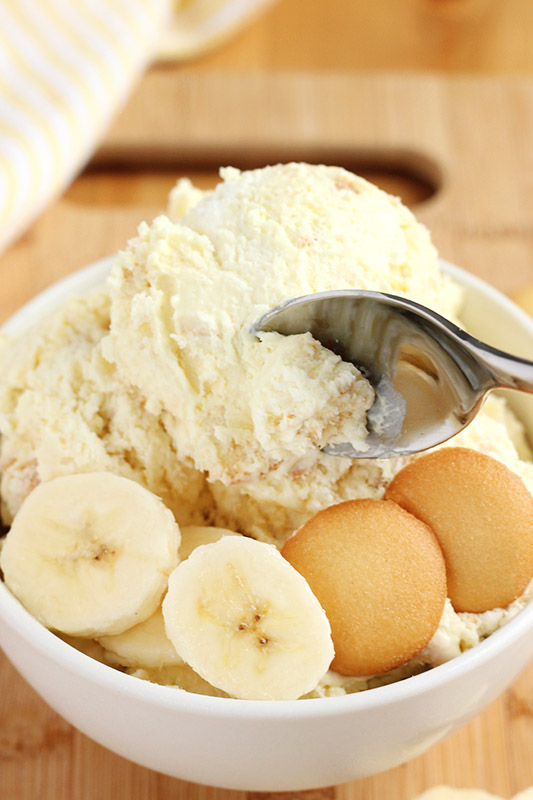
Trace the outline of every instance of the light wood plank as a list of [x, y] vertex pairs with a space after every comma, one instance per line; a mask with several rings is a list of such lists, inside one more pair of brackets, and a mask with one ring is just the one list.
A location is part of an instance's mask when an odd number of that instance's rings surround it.
[[281, 0], [271, 10], [221, 48], [195, 61], [196, 69], [206, 71], [240, 69], [276, 70], [297, 69], [347, 70], [372, 69], [490, 73], [533, 73], [533, 49], [530, 44], [533, 27], [533, 3], [527, 0], [400, 0]]

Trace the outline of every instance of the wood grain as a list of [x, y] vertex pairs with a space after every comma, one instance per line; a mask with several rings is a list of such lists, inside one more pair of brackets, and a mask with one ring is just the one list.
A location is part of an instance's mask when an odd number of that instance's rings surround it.
[[528, 0], [389, 0], [281, 0], [278, 4], [222, 48], [195, 61], [196, 69], [208, 72], [233, 69], [276, 70], [352, 70], [371, 69], [490, 73], [533, 73], [533, 49], [530, 44], [533, 27], [533, 3]]
[[[387, 74], [359, 75], [311, 73], [271, 75], [217, 74], [155, 69], [148, 74], [101, 148], [94, 163], [0, 260], [0, 318], [4, 318], [31, 296], [58, 278], [122, 246], [143, 217], [151, 218], [163, 208], [166, 194], [179, 174], [193, 174], [205, 187], [216, 181], [215, 166], [230, 161], [258, 166], [278, 158], [310, 158], [349, 165], [400, 191], [431, 230], [441, 254], [512, 294], [533, 281], [533, 151], [533, 78], [477, 78]], [[0, 657], [0, 800], [138, 800], [258, 800], [262, 797], [326, 800], [408, 800], [437, 783], [483, 788], [506, 798], [533, 784], [533, 666], [487, 711], [449, 739], [404, 766], [359, 782], [317, 791], [272, 795], [227, 791], [192, 785], [151, 772], [116, 756], [93, 743], [55, 715], [19, 677], [4, 657]]]

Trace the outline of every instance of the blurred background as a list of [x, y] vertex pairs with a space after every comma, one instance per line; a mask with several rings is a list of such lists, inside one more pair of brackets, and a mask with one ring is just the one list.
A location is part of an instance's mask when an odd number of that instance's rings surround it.
[[[533, 133], [533, 103], [530, 80], [533, 70], [533, 0], [241, 0], [138, 0], [122, 6], [115, 0], [76, 1], [71, 8], [83, 14], [94, 5], [100, 15], [93, 36], [106, 24], [119, 49], [126, 40], [116, 22], [117, 8], [143, 10], [145, 29], [114, 68], [126, 74], [126, 85], [110, 97], [104, 82], [95, 94], [110, 105], [77, 164], [63, 182], [43, 187], [45, 196], [33, 225], [32, 192], [20, 207], [29, 217], [0, 259], [0, 276], [10, 274], [10, 292], [0, 299], [0, 315], [4, 318], [37, 290], [67, 273], [121, 247], [142, 219], [151, 218], [165, 208], [167, 193], [183, 174], [205, 189], [217, 183], [219, 165], [254, 167], [277, 161], [306, 160], [343, 165], [401, 197], [428, 226], [442, 255], [464, 265], [531, 306], [533, 189], [530, 140]], [[30, 25], [35, 9], [67, 8], [66, 1], [25, 3], [26, 15], [20, 24]], [[35, 12], [34, 44], [42, 45], [42, 20]], [[170, 17], [161, 26], [154, 21], [167, 1]], [[56, 21], [68, 48], [72, 43], [62, 17]], [[86, 235], [76, 235], [66, 233], [81, 226]], [[47, 164], [46, 150], [34, 160]]]
[[[195, 69], [232, 69], [244, 64], [251, 69], [333, 69], [348, 70], [373, 69], [459, 71], [482, 73], [531, 73], [533, 69], [533, 49], [530, 44], [533, 27], [533, 4], [528, 0], [326, 0], [280, 0], [272, 3], [265, 13], [224, 47], [197, 61]], [[185, 0], [184, 4], [176, 3], [176, 8], [189, 4], [195, 0]]]
[[[515, 76], [533, 74], [533, 0], [326, 0], [174, 0], [172, 23], [162, 31], [150, 71], [181, 82], [193, 75], [236, 73], [284, 74], [296, 71], [343, 75], [386, 72], [442, 75]], [[205, 189], [215, 184], [218, 174], [207, 165], [180, 165], [179, 153], [175, 153], [167, 167], [169, 175], [156, 169], [148, 182], [141, 174], [130, 197], [131, 202], [151, 202], [169, 190], [178, 174], [186, 173]], [[413, 204], [429, 197], [433, 190], [412, 175], [400, 174], [393, 164], [378, 169], [364, 160], [347, 165], [388, 190], [400, 194], [405, 202]], [[78, 199], [88, 195], [100, 198], [111, 189], [93, 173], [73, 189]], [[283, 98], [279, 96], [273, 101], [272, 114], [283, 113]], [[115, 191], [124, 196], [118, 182]], [[101, 166], [104, 158], [94, 159]]]
[[[85, 144], [85, 153], [67, 163], [67, 173], [38, 203], [30, 191], [17, 216], [26, 215], [2, 259], [3, 270], [23, 271], [32, 247], [40, 246], [54, 231], [71, 223], [69, 209], [110, 207], [115, 222], [106, 214], [105, 231], [59, 257], [69, 271], [117, 247], [136, 229], [133, 220], [153, 215], [165, 207], [165, 198], [178, 177], [186, 174], [204, 189], [216, 184], [218, 167], [226, 163], [250, 168], [277, 160], [301, 159], [338, 163], [369, 178], [414, 207], [436, 198], [446, 175], [441, 153], [422, 168], [397, 156], [392, 127], [405, 128], [414, 114], [422, 118], [436, 112], [435, 102], [421, 86], [426, 76], [438, 77], [451, 105], [443, 114], [460, 113], [461, 102], [471, 113], [473, 103], [480, 104], [476, 148], [491, 139], [491, 127], [503, 110], [490, 102], [507, 81], [518, 80], [533, 73], [533, 0], [297, 0], [137, 0], [131, 4], [159, 13], [166, 2], [171, 14], [159, 28], [151, 21], [136, 65], [127, 64], [125, 86], [111, 98], [100, 97], [111, 106]], [[372, 88], [353, 87], [340, 94], [336, 111], [331, 113], [332, 93], [326, 89], [319, 111], [314, 88], [290, 87], [281, 78], [297, 75], [315, 76], [315, 86], [337, 75], [338, 82], [385, 75], [404, 76], [403, 86], [412, 85], [410, 102], [390, 97], [374, 101]], [[34, 35], [46, 43], [45, 13], [69, 5], [61, 0], [20, 3], [29, 10], [20, 24], [31, 24], [33, 5], [36, 23]], [[247, 92], [254, 96], [250, 81], [264, 79], [258, 94], [265, 97], [260, 108], [239, 106], [240, 87], [236, 76], [247, 77]], [[108, 21], [103, 0], [75, 1], [73, 9], [92, 8], [113, 31], [116, 0], [109, 1]], [[0, 311], [4, 316], [26, 298], [26, 290], [17, 291]], [[517, 106], [529, 102], [517, 99], [512, 127], [523, 128], [525, 112]], [[530, 279], [521, 268], [509, 291], [517, 292]], [[479, 78], [479, 93], [471, 86], [464, 98], [461, 78]], [[400, 136], [403, 148], [412, 144], [405, 130]], [[448, 246], [436, 227], [437, 245]], [[291, 147], [280, 146], [293, 135]], [[125, 208], [136, 208], [129, 220]], [[108, 134], [109, 118], [116, 121]], [[508, 225], [524, 225], [514, 218]], [[419, 94], [418, 108], [412, 94]]]

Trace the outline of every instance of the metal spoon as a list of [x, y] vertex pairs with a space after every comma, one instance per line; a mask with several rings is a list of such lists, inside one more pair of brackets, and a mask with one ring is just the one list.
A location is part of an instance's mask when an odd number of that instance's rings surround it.
[[329, 445], [323, 448], [329, 454], [354, 458], [388, 458], [422, 451], [448, 440], [468, 424], [480, 408], [484, 395], [491, 389], [502, 387], [533, 393], [533, 362], [500, 351], [474, 338], [435, 312], [408, 299], [377, 292], [350, 290], [336, 290], [299, 297], [288, 301], [266, 313], [253, 326], [252, 333], [275, 331], [287, 335], [307, 332], [346, 361], [354, 363], [371, 382], [377, 396], [367, 415], [368, 449], [358, 451], [349, 443]]

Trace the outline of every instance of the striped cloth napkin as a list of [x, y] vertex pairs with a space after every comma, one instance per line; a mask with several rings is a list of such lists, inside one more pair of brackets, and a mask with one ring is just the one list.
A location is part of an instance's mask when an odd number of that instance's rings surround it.
[[112, 118], [124, 103], [133, 84], [152, 58], [181, 60], [201, 54], [219, 44], [276, 0], [0, 0], [0, 252], [30, 225], [47, 204], [61, 193], [88, 159], [103, 136]]
[[60, 193], [88, 158], [116, 112], [124, 102], [131, 87], [157, 46], [162, 25], [169, 11], [169, 0], [0, 0], [0, 251], [30, 224], [52, 198]]
[[0, 252], [31, 224], [48, 203], [63, 191], [90, 156], [145, 66], [152, 58], [181, 60], [195, 56], [216, 46], [275, 0], [0, 0]]

